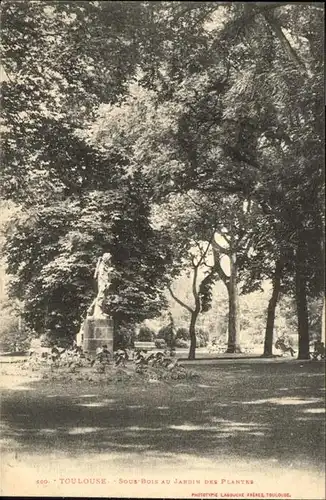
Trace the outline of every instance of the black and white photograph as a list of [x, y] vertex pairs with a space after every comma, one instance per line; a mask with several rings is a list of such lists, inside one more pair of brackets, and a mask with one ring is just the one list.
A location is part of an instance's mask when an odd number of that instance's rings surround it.
[[4, 497], [164, 498], [265, 499], [325, 500], [325, 147], [324, 4], [319, 2], [4, 0], [0, 8], [0, 93], [1, 97], [0, 176], [0, 337], [1, 435], [0, 493]]

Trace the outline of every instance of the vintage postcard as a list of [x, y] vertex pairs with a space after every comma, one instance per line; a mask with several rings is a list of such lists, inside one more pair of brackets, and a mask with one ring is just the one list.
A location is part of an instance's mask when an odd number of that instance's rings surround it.
[[1, 10], [0, 331], [1, 435], [0, 487], [2, 496], [137, 498], [292, 499], [325, 499], [325, 346], [324, 65], [324, 5], [317, 2], [250, 2], [3, 0]]

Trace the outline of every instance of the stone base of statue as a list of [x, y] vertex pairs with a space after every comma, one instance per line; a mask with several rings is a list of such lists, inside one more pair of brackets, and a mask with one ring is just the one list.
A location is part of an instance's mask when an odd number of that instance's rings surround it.
[[106, 345], [110, 353], [113, 354], [113, 321], [111, 317], [107, 315], [103, 315], [102, 317], [88, 316], [85, 320], [83, 326], [82, 341], [82, 345], [83, 351], [91, 355], [95, 355], [98, 348], [101, 348]]
[[111, 254], [105, 253], [98, 261], [94, 276], [95, 280], [97, 277], [97, 295], [94, 299], [87, 312], [86, 319], [84, 320], [80, 330], [76, 337], [76, 343], [82, 347], [83, 351], [88, 353], [89, 355], [94, 356], [99, 348], [106, 346], [107, 350], [113, 355], [113, 318], [105, 312], [105, 302], [107, 297], [107, 293], [110, 286], [110, 274], [113, 269], [111, 266]]

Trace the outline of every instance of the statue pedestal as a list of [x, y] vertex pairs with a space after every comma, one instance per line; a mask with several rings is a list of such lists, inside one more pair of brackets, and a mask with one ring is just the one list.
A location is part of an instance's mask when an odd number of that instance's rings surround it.
[[83, 339], [82, 344], [83, 350], [91, 355], [95, 355], [97, 348], [102, 348], [105, 344], [112, 355], [113, 353], [113, 320], [109, 316], [101, 318], [96, 318], [92, 316], [88, 316], [85, 320], [83, 328]]

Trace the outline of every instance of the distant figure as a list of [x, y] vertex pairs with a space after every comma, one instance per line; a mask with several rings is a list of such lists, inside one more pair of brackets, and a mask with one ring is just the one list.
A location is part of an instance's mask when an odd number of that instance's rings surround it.
[[285, 339], [281, 337], [275, 342], [275, 348], [281, 350], [283, 353], [290, 352], [291, 356], [293, 357], [296, 351], [295, 351], [289, 343], [286, 343]]
[[320, 341], [315, 341], [314, 344], [314, 350], [311, 356], [313, 360], [318, 360], [319, 356], [321, 360], [324, 359], [325, 359], [325, 346], [324, 342]]
[[111, 253], [105, 253], [98, 260], [94, 275], [94, 278], [97, 279], [97, 296], [92, 303], [87, 313], [88, 316], [92, 316], [95, 318], [101, 318], [107, 316], [104, 312], [104, 301], [106, 297], [106, 293], [110, 285], [113, 268], [111, 265]]
[[176, 330], [173, 317], [171, 312], [169, 312], [168, 315], [169, 321], [170, 321], [168, 325], [169, 331], [169, 336], [168, 334], [169, 340], [168, 338], [169, 342], [167, 342], [170, 346], [171, 349], [175, 348]]

